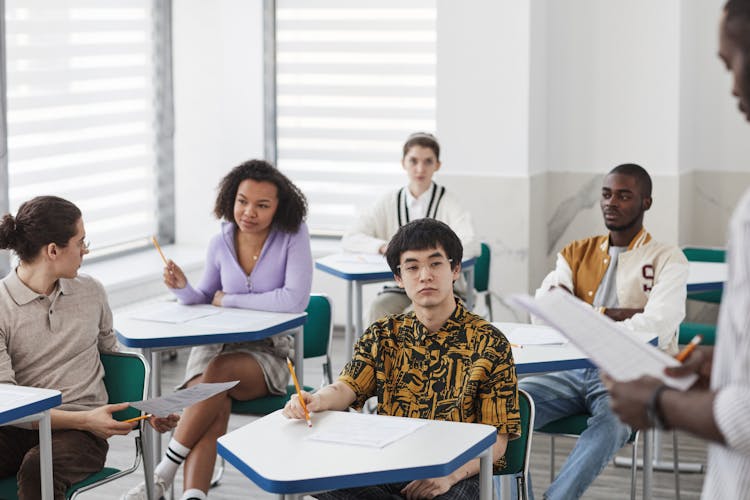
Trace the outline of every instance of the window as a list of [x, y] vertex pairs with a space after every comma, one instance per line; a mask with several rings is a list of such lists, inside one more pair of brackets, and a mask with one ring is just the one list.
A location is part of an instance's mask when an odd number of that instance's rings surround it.
[[372, 204], [381, 193], [406, 182], [400, 163], [402, 144], [411, 132], [435, 130], [436, 56], [436, 0], [399, 0], [363, 1], [319, 0], [313, 3], [303, 0], [278, 0], [276, 13], [277, 165], [297, 183], [306, 195], [310, 205], [309, 225], [315, 234], [340, 234], [355, 221], [358, 209]]
[[156, 180], [166, 172], [166, 185], [171, 182], [171, 155], [165, 160], [159, 152], [164, 143], [159, 138], [164, 111], [171, 113], [171, 89], [165, 102], [162, 85], [171, 85], [171, 79], [164, 78], [166, 62], [157, 49], [163, 36], [168, 37], [169, 25], [160, 25], [162, 12], [148, 0], [98, 1], [84, 0], [50, 1], [5, 0], [6, 76], [9, 210], [14, 214], [22, 202], [36, 195], [53, 194], [69, 199], [82, 209], [92, 250], [102, 252], [142, 245], [150, 235], [160, 233], [159, 205], [166, 203], [159, 196], [159, 187], [171, 193], [173, 186], [158, 186]]

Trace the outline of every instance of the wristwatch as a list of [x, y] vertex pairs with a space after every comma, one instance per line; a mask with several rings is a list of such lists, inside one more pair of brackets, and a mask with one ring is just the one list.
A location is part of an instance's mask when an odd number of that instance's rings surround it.
[[651, 426], [661, 430], [668, 430], [669, 426], [665, 423], [659, 402], [662, 392], [670, 388], [665, 384], [661, 384], [655, 389], [650, 398], [646, 408], [646, 412], [649, 423]]

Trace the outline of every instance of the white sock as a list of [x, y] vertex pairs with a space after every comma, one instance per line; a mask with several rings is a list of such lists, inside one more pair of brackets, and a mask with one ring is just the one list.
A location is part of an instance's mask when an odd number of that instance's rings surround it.
[[180, 443], [174, 438], [172, 438], [169, 443], [164, 457], [156, 467], [154, 472], [168, 484], [172, 483], [179, 465], [181, 465], [191, 450]]
[[180, 500], [190, 500], [194, 499], [203, 500], [207, 500], [207, 494], [202, 491], [198, 489], [187, 489], [183, 494]]

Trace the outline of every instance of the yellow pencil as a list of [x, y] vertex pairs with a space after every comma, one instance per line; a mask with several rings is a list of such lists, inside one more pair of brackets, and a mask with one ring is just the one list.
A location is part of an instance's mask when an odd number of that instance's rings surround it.
[[151, 240], [161, 257], [167, 268], [169, 264], [155, 236], [152, 236]]
[[287, 356], [287, 364], [298, 395], [299, 400], [303, 409], [308, 427], [312, 427], [311, 417], [308, 411], [302, 395], [300, 386], [293, 366], [290, 359]]
[[128, 419], [123, 421], [125, 423], [129, 423], [138, 421], [149, 418], [153, 415], [149, 414], [145, 414], [140, 416]]

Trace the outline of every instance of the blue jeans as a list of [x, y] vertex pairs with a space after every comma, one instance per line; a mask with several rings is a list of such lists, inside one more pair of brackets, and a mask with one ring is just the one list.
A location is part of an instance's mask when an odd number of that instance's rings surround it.
[[[538, 429], [548, 423], [567, 416], [583, 413], [589, 413], [588, 426], [578, 439], [573, 449], [558, 474], [543, 497], [550, 500], [579, 498], [607, 465], [614, 455], [627, 441], [631, 433], [630, 427], [620, 421], [612, 412], [609, 405], [609, 396], [599, 377], [599, 370], [591, 368], [558, 372], [525, 378], [519, 382], [519, 386], [528, 392], [533, 399], [536, 410], [534, 428]], [[534, 499], [530, 476], [528, 484], [530, 498]], [[512, 498], [516, 498], [515, 487], [511, 487]]]

